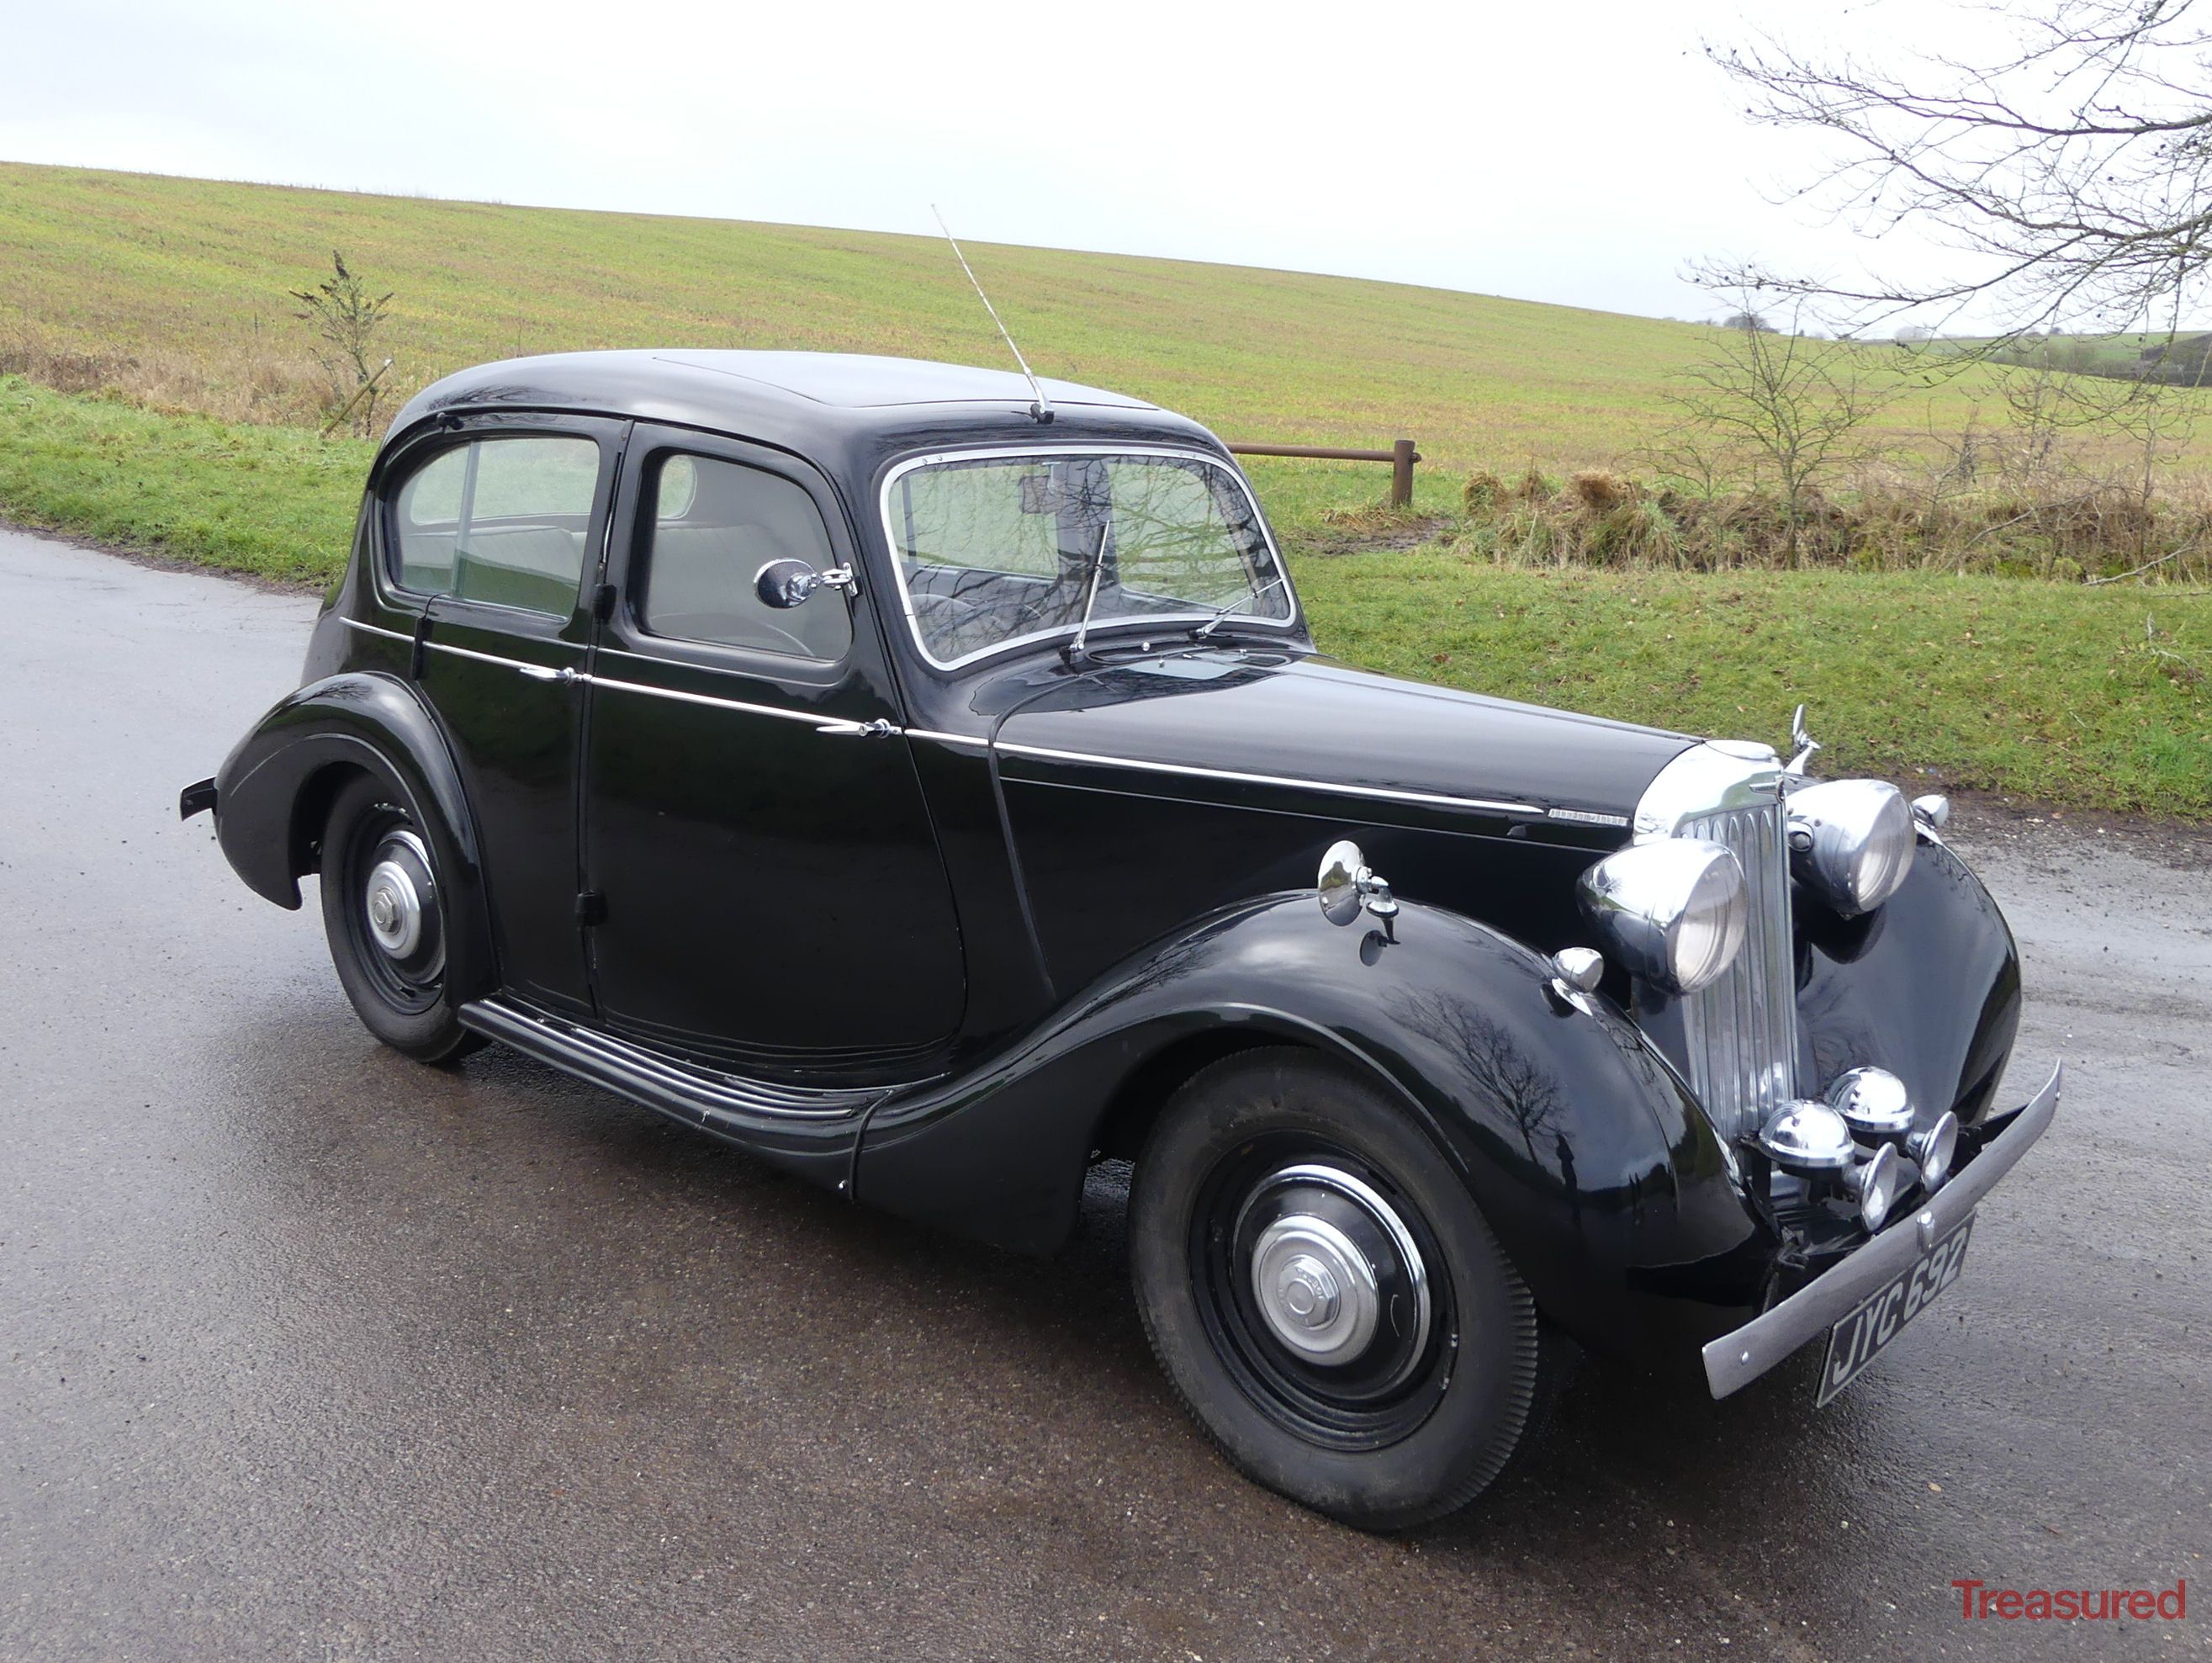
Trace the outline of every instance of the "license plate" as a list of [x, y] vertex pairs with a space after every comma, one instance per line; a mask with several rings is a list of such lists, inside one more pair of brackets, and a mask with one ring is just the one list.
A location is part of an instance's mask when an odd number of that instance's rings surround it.
[[1860, 1305], [1831, 1331], [1816, 1406], [1824, 1405], [1848, 1386], [1919, 1312], [1956, 1278], [1961, 1267], [1972, 1224], [1972, 1215]]

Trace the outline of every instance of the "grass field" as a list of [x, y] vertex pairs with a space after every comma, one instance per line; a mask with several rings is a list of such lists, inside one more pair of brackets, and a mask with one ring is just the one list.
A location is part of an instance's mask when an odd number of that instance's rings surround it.
[[[1830, 767], [1887, 771], [1913, 785], [1984, 787], [2057, 803], [2212, 818], [2212, 598], [2201, 591], [2130, 593], [2023, 581], [1921, 574], [1546, 572], [1499, 567], [1437, 549], [1330, 557], [1306, 552], [1291, 535], [1293, 570], [1323, 647], [1353, 661], [1430, 680], [1713, 734], [1782, 740], [1792, 702], [1809, 702]], [[342, 565], [371, 448], [365, 441], [319, 442], [301, 431], [162, 415], [113, 401], [67, 396], [0, 376], [0, 514], [215, 567], [295, 582], [326, 582]]]
[[[652, 344], [862, 350], [996, 364], [1003, 349], [938, 239], [382, 198], [0, 163], [0, 356], [118, 396], [70, 396], [0, 373], [0, 515], [222, 569], [317, 583], [342, 563], [371, 445], [297, 426], [313, 399], [306, 334], [285, 292], [319, 279], [334, 246], [394, 300], [387, 341], [402, 392], [461, 365], [520, 352]], [[1383, 469], [1264, 460], [1250, 470], [1291, 558], [1322, 644], [1355, 661], [1451, 684], [1717, 734], [1779, 739], [1792, 701], [1808, 700], [1833, 767], [1882, 770], [2060, 802], [2212, 818], [2212, 601], [2202, 590], [2110, 588], [1927, 573], [1559, 571], [1501, 568], [1460, 545], [1346, 555], [1338, 514], [1379, 502]], [[1706, 348], [1703, 327], [1364, 281], [1130, 258], [976, 245], [970, 254], [1041, 371], [1138, 393], [1200, 417], [1232, 441], [1373, 444], [1408, 434], [1422, 444], [1416, 507], [1449, 517], [1468, 471], [1626, 467], [1667, 423], [1667, 378]], [[1933, 382], [1891, 408], [1887, 436], [1902, 445], [1958, 430], [1990, 387], [1983, 370]]]
[[[0, 163], [0, 356], [12, 336], [46, 352], [132, 357], [155, 403], [234, 417], [285, 416], [306, 372], [307, 337], [286, 293], [326, 275], [332, 247], [394, 298], [386, 344], [404, 389], [465, 364], [524, 352], [650, 344], [856, 350], [1000, 364], [1004, 349], [939, 238], [370, 196]], [[1404, 434], [1421, 442], [1420, 503], [1446, 507], [1468, 470], [1628, 466], [1667, 424], [1667, 378], [1705, 350], [1705, 327], [1389, 283], [1227, 266], [977, 244], [969, 253], [1039, 371], [1133, 392], [1197, 417], [1231, 440], [1373, 445]], [[1889, 410], [1883, 436], [1905, 446], [1956, 431], [1990, 393], [1985, 371], [1916, 388]], [[1380, 496], [1382, 470], [1319, 465], [1272, 471], [1279, 518]]]

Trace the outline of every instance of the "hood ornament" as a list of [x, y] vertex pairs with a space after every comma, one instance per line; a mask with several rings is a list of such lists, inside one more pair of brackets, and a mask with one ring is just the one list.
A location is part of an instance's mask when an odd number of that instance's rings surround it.
[[1795, 775], [1802, 775], [1814, 753], [1823, 748], [1820, 742], [1812, 738], [1806, 726], [1806, 706], [1802, 703], [1796, 707], [1791, 723], [1791, 744], [1795, 752], [1786, 767], [1786, 772]]

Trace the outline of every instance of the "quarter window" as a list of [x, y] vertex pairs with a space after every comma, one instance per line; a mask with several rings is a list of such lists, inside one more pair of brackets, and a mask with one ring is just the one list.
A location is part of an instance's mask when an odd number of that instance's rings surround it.
[[642, 627], [654, 635], [825, 661], [842, 659], [852, 640], [851, 614], [843, 594], [835, 589], [818, 590], [799, 607], [780, 611], [763, 605], [754, 586], [761, 567], [775, 559], [797, 558], [822, 571], [836, 563], [822, 515], [808, 491], [782, 476], [722, 460], [672, 454], [659, 460], [652, 484], [653, 518], [646, 529], [643, 588], [637, 611]]
[[568, 617], [574, 609], [599, 472], [599, 449], [595, 441], [580, 436], [532, 436], [482, 439], [441, 452], [405, 478], [394, 499], [395, 581], [404, 589]]

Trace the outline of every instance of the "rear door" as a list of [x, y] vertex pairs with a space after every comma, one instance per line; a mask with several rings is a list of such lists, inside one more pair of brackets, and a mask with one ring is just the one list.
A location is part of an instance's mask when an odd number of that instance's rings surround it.
[[955, 1033], [964, 1006], [964, 967], [951, 897], [866, 595], [825, 587], [794, 610], [768, 609], [753, 586], [766, 561], [795, 557], [822, 570], [859, 564], [842, 509], [819, 474], [780, 452], [641, 425], [632, 435], [609, 567], [618, 593], [593, 657], [583, 777], [585, 853], [594, 923], [588, 932], [594, 990], [603, 1021], [617, 1029], [760, 1069], [896, 1076]]
[[510, 989], [554, 1008], [588, 1013], [589, 993], [578, 922], [579, 856], [575, 793], [584, 705], [583, 676], [592, 625], [583, 576], [599, 570], [624, 423], [589, 418], [515, 416], [472, 419], [408, 453], [385, 495], [384, 580], [396, 620], [420, 639], [419, 685], [449, 737], [477, 824], [503, 983]]

